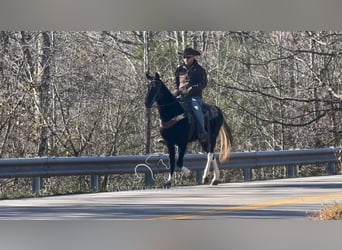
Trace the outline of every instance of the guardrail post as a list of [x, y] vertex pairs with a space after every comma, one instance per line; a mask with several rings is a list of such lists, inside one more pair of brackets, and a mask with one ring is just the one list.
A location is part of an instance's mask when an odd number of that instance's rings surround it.
[[40, 177], [33, 177], [32, 180], [32, 193], [36, 195], [37, 196], [39, 196], [41, 192], [41, 181]]
[[92, 192], [98, 192], [99, 190], [99, 176], [97, 175], [91, 175], [91, 188]]
[[204, 171], [205, 170], [197, 170], [196, 173], [196, 184], [201, 185], [202, 183], [202, 178]]
[[251, 181], [252, 179], [252, 169], [250, 168], [244, 168], [243, 171], [244, 181]]
[[295, 165], [288, 165], [287, 168], [287, 176], [288, 178], [292, 178], [297, 177], [297, 166]]
[[153, 186], [154, 185], [154, 181], [152, 175], [150, 171], [147, 171], [145, 174], [145, 185], [149, 187]]
[[336, 175], [337, 173], [336, 167], [336, 163], [334, 162], [329, 162], [328, 165], [328, 174], [331, 175]]

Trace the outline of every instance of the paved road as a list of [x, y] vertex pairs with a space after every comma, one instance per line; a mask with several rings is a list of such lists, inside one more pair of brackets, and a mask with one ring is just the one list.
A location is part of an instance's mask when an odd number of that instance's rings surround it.
[[245, 183], [228, 183], [215, 186], [201, 185], [203, 186], [175, 187], [167, 190], [163, 189], [99, 193], [61, 196], [0, 201], [0, 219], [53, 219], [140, 219], [159, 220], [182, 219], [227, 219], [231, 218], [248, 219], [292, 219], [307, 220], [321, 209], [336, 202], [342, 202], [342, 175], [337, 176], [311, 177], [264, 181], [256, 181]]

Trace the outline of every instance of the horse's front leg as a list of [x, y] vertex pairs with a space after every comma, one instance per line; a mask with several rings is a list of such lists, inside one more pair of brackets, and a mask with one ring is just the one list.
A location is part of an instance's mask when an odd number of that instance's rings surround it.
[[191, 172], [186, 166], [185, 168], [183, 161], [184, 161], [184, 157], [186, 152], [187, 145], [185, 144], [187, 143], [180, 145], [178, 145], [178, 152], [177, 167], [179, 167], [183, 173], [187, 176], [189, 176]]
[[174, 177], [175, 163], [175, 156], [176, 152], [175, 149], [175, 145], [173, 144], [167, 144], [167, 146], [169, 154], [170, 168], [168, 180], [165, 182], [164, 187], [168, 187], [167, 188], [171, 187], [171, 185], [173, 181]]

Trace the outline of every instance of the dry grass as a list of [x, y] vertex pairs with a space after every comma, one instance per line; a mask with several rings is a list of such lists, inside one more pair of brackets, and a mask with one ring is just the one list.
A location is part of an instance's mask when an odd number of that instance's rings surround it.
[[333, 205], [329, 206], [325, 206], [319, 213], [311, 218], [311, 219], [316, 220], [342, 220], [342, 203], [340, 203], [334, 202]]

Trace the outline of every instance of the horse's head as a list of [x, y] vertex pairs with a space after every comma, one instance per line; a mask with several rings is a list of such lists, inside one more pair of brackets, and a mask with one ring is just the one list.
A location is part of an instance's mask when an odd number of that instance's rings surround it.
[[155, 73], [155, 76], [150, 76], [149, 73], [146, 73], [146, 76], [149, 81], [150, 81], [148, 85], [148, 89], [145, 100], [145, 107], [147, 108], [151, 108], [154, 103], [158, 101], [161, 97], [162, 95], [161, 91], [163, 84], [158, 73]]

